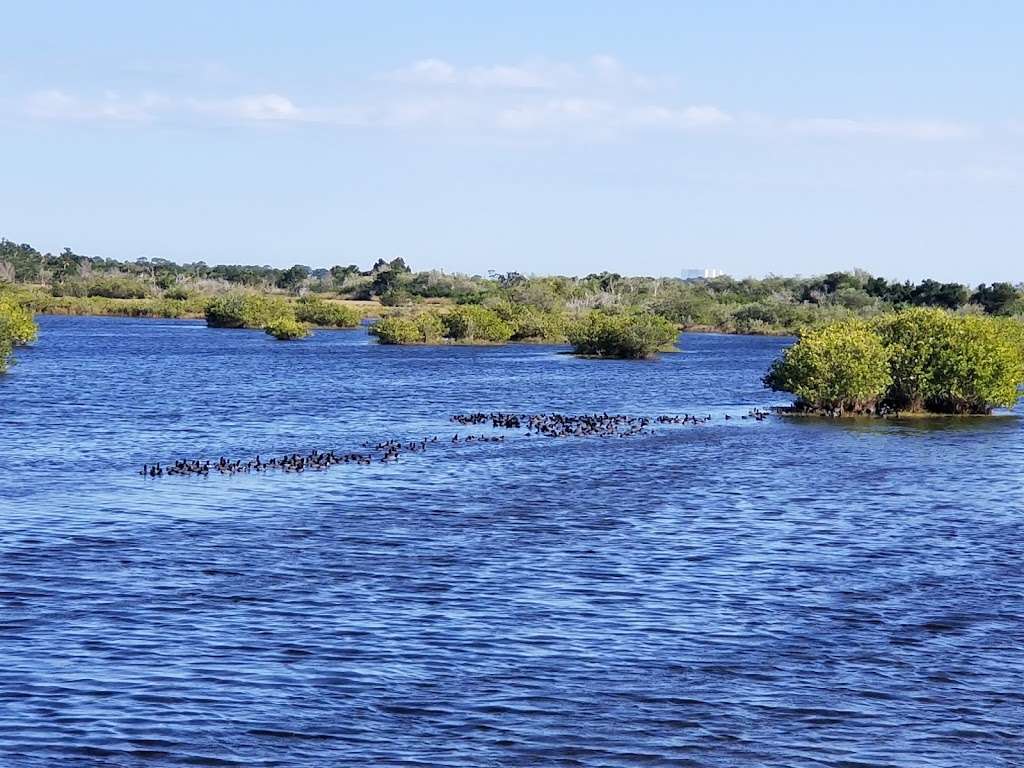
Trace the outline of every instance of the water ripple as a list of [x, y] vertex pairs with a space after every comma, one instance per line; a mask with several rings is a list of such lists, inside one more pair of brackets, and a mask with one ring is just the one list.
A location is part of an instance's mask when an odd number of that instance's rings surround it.
[[540, 766], [1017, 766], [1024, 751], [1024, 520], [1024, 435], [1019, 417], [901, 423], [725, 422], [620, 440], [518, 440], [437, 452], [428, 459], [294, 476], [277, 474], [150, 483], [133, 472], [155, 456], [272, 454], [445, 432], [450, 414], [479, 411], [739, 414], [779, 402], [758, 380], [785, 340], [712, 336], [684, 336], [685, 353], [653, 363], [579, 361], [548, 347], [392, 349], [372, 345], [363, 331], [319, 333], [306, 343], [278, 344], [256, 332], [207, 330], [190, 323], [43, 317], [41, 340], [0, 383], [0, 766]]

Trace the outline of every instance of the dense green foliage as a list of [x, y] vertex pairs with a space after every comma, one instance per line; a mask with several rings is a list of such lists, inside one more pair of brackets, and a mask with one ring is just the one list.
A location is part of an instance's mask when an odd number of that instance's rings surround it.
[[81, 297], [98, 297], [120, 299], [143, 299], [156, 291], [145, 283], [136, 279], [116, 277], [101, 277], [88, 280], [66, 281], [55, 284], [50, 291], [56, 297], [68, 296]]
[[445, 337], [453, 341], [464, 342], [500, 343], [508, 341], [512, 337], [514, 329], [512, 325], [504, 320], [494, 311], [478, 305], [463, 305], [442, 314], [441, 319], [445, 329]]
[[37, 338], [38, 330], [33, 318], [31, 311], [20, 303], [15, 296], [0, 292], [0, 374], [7, 370], [14, 347], [29, 344]]
[[308, 325], [287, 317], [279, 317], [269, 322], [264, 329], [266, 333], [273, 336], [279, 340], [295, 340], [304, 338], [310, 335], [310, 330]]
[[442, 342], [445, 329], [443, 324], [436, 313], [424, 313], [419, 315], [409, 317], [403, 316], [386, 317], [371, 327], [370, 332], [378, 338], [379, 343], [394, 345], [425, 344], [436, 344]]
[[295, 313], [297, 319], [302, 322], [321, 327], [351, 328], [359, 325], [361, 318], [360, 313], [353, 309], [344, 305], [336, 303], [330, 303], [318, 298], [303, 297], [296, 302]]
[[1017, 401], [1017, 385], [1024, 381], [1024, 350], [1017, 335], [1021, 326], [1014, 321], [974, 316], [956, 316], [936, 310], [915, 309], [876, 320], [871, 326], [887, 346], [894, 384], [884, 403], [890, 410], [925, 411], [945, 413], [985, 413], [994, 406], [1009, 406]]
[[19, 301], [16, 296], [0, 293], [0, 326], [2, 326], [2, 333], [15, 345], [23, 345], [28, 344], [36, 340], [38, 333], [38, 328], [34, 320], [32, 311]]
[[282, 300], [256, 294], [232, 293], [215, 298], [208, 303], [205, 309], [207, 326], [222, 328], [262, 328], [281, 318], [294, 318], [294, 313], [288, 304]]
[[799, 405], [833, 414], [873, 412], [892, 384], [892, 378], [889, 367], [889, 355], [881, 338], [862, 321], [846, 321], [808, 332], [773, 365], [765, 379], [765, 384], [774, 390], [789, 392], [797, 396]]
[[512, 331], [510, 340], [520, 342], [536, 342], [561, 343], [566, 340], [566, 331], [568, 320], [564, 312], [556, 311], [547, 311], [537, 307], [524, 304], [516, 304], [506, 298], [492, 305], [493, 310], [499, 319], [511, 326]]
[[396, 344], [450, 343], [471, 344], [496, 344], [511, 341], [541, 341], [561, 344], [565, 339], [563, 318], [531, 308], [511, 305], [506, 302], [496, 309], [475, 305], [460, 305], [448, 308], [438, 307], [391, 315], [370, 328], [381, 343]]
[[798, 408], [835, 414], [854, 412], [921, 412], [966, 414], [989, 413], [993, 407], [1010, 407], [1018, 400], [1020, 384], [1024, 384], [1024, 326], [1015, 320], [977, 315], [959, 315], [935, 309], [912, 309], [867, 321], [850, 321], [807, 332], [774, 363], [764, 380], [767, 387], [797, 395]]
[[678, 332], [676, 326], [664, 318], [655, 315], [634, 313], [612, 314], [593, 310], [569, 325], [568, 338], [576, 354], [591, 356], [630, 359], [644, 359], [652, 357], [659, 352], [674, 350]]

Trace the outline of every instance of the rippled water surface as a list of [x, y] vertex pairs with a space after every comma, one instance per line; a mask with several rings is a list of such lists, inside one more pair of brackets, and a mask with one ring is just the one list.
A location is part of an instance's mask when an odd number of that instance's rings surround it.
[[[781, 401], [760, 387], [760, 376], [785, 340], [686, 334], [682, 353], [653, 363], [579, 361], [552, 347], [390, 348], [372, 345], [364, 331], [318, 333], [308, 341], [285, 345], [257, 332], [208, 330], [198, 323], [42, 317], [42, 336], [0, 385], [0, 766], [345, 766], [1018, 766], [1024, 762], [1024, 431], [1020, 417], [899, 423], [723, 419]], [[556, 439], [510, 434], [505, 444], [451, 445], [451, 414], [478, 410], [713, 414], [711, 425], [664, 428], [632, 439]], [[312, 449], [356, 449], [364, 440], [444, 436], [423, 455], [403, 455], [395, 465], [342, 466], [318, 473], [146, 478], [137, 476], [142, 463], [188, 456], [245, 457]]]

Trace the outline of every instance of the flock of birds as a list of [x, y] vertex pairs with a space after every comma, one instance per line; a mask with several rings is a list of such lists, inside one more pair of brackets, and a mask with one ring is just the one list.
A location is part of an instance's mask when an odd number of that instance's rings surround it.
[[[217, 461], [181, 459], [165, 466], [160, 463], [144, 465], [138, 474], [144, 477], [230, 475], [268, 471], [299, 472], [325, 470], [338, 465], [365, 465], [396, 462], [402, 453], [423, 453], [432, 445], [440, 443], [461, 444], [502, 443], [506, 440], [504, 435], [462, 435], [457, 432], [448, 440], [436, 436], [405, 442], [389, 439], [375, 444], [363, 443], [364, 452], [337, 453], [314, 450], [306, 454], [292, 453], [264, 461], [259, 454], [253, 460], [230, 460], [222, 456]], [[536, 435], [555, 438], [576, 437], [630, 437], [653, 433], [652, 425], [701, 425], [713, 421], [712, 415], [663, 415], [652, 418], [603, 413], [590, 415], [489, 413], [479, 413], [451, 416], [451, 421], [463, 427], [488, 425], [495, 429], [526, 430], [526, 436]], [[771, 412], [756, 408], [737, 418], [764, 421]], [[735, 418], [727, 414], [725, 420]]]
[[[527, 436], [536, 435], [552, 437], [626, 437], [653, 432], [650, 425], [699, 425], [713, 421], [713, 415], [664, 415], [653, 418], [603, 413], [590, 415], [537, 414], [531, 415], [497, 412], [486, 413], [480, 412], [452, 417], [452, 421], [464, 426], [487, 424], [494, 428], [515, 429], [526, 429]], [[756, 408], [738, 418], [763, 421], [770, 415], [769, 411]], [[723, 419], [732, 420], [733, 416], [726, 414]]]

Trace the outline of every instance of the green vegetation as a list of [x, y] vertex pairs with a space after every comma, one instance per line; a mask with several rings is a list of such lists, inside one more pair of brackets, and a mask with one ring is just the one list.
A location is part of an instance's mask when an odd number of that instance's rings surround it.
[[266, 333], [273, 336], [279, 340], [295, 340], [308, 337], [311, 333], [308, 325], [286, 317], [280, 317], [269, 322], [264, 329]]
[[79, 255], [67, 247], [57, 256], [0, 238], [0, 283], [28, 312], [172, 318], [204, 318], [211, 327], [280, 330], [289, 338], [295, 327], [355, 328], [363, 317], [384, 317], [370, 331], [383, 344], [499, 344], [509, 342], [571, 343], [576, 354], [599, 357], [644, 358], [674, 348], [678, 329], [758, 334], [799, 334], [800, 340], [768, 374], [769, 386], [796, 394], [800, 408], [829, 413], [909, 411], [981, 413], [1012, 400], [1016, 362], [1024, 352], [1024, 286], [1004, 282], [969, 286], [935, 281], [891, 282], [858, 270], [811, 277], [748, 279], [690, 279], [622, 276], [608, 271], [577, 277], [489, 273], [485, 276], [411, 270], [403, 259], [378, 260], [365, 270], [354, 264], [317, 269], [299, 264], [283, 269], [266, 266], [179, 264], [160, 259], [122, 261]]
[[568, 326], [568, 317], [562, 311], [549, 311], [533, 306], [522, 304], [516, 304], [506, 299], [494, 304], [493, 309], [498, 318], [512, 327], [510, 340], [518, 342], [532, 342], [563, 343], [566, 339], [566, 330]]
[[360, 313], [342, 304], [331, 303], [315, 298], [302, 298], [296, 301], [291, 301], [281, 297], [250, 293], [235, 292], [215, 297], [206, 304], [204, 312], [208, 326], [219, 328], [262, 328], [279, 339], [293, 339], [308, 336], [310, 326], [329, 328], [348, 328], [357, 326], [361, 319]]
[[359, 312], [342, 304], [330, 303], [318, 298], [304, 297], [296, 301], [295, 312], [296, 318], [301, 322], [320, 327], [352, 328], [358, 326], [362, 318]]
[[0, 373], [5, 372], [9, 365], [14, 347], [29, 344], [37, 338], [38, 330], [31, 312], [19, 302], [15, 296], [0, 292]]
[[496, 312], [478, 305], [465, 305], [448, 309], [434, 308], [410, 314], [397, 314], [385, 318], [371, 327], [370, 332], [383, 344], [436, 344], [441, 343], [478, 344], [493, 344], [504, 343], [512, 337], [514, 330], [513, 325], [501, 319]]
[[70, 296], [79, 297], [97, 297], [117, 299], [143, 299], [157, 292], [145, 283], [136, 279], [117, 277], [103, 277], [86, 280], [70, 281], [62, 281], [54, 285], [51, 290], [52, 295], [56, 297]]
[[205, 300], [192, 300], [184, 301], [158, 298], [131, 300], [96, 298], [45, 297], [30, 300], [30, 306], [40, 314], [82, 315], [87, 316], [116, 316], [146, 318], [164, 318], [171, 319], [203, 317]]
[[942, 413], [987, 413], [995, 406], [1012, 406], [1018, 398], [1017, 386], [1024, 381], [1024, 346], [1020, 345], [1019, 330], [1022, 326], [1016, 322], [980, 316], [955, 316], [935, 310], [918, 309], [879, 319], [872, 327], [887, 346], [894, 383], [884, 402], [887, 408], [898, 411], [924, 411]]
[[576, 355], [629, 359], [646, 359], [654, 356], [659, 352], [673, 351], [678, 334], [676, 326], [664, 318], [655, 315], [631, 313], [611, 314], [593, 310], [569, 325], [568, 338]]
[[434, 307], [394, 313], [370, 327], [370, 334], [377, 336], [379, 342], [386, 344], [436, 344], [440, 343], [473, 344], [500, 344], [510, 341], [564, 343], [566, 320], [560, 315], [504, 302], [494, 309], [479, 305], [460, 305], [453, 307]]
[[[337, 300], [371, 302], [364, 307], [373, 314], [412, 314], [426, 303], [432, 312], [442, 306], [481, 306], [496, 313], [499, 321], [511, 326], [513, 341], [563, 341], [572, 318], [595, 308], [617, 313], [642, 313], [663, 316], [683, 329], [710, 330], [732, 333], [788, 334], [841, 321], [879, 317], [897, 310], [919, 307], [988, 315], [1024, 317], [1024, 288], [1006, 282], [969, 286], [928, 280], [918, 283], [894, 282], [859, 271], [836, 272], [821, 276], [738, 280], [731, 278], [695, 279], [631, 277], [605, 272], [579, 277], [522, 275], [514, 272], [486, 276], [451, 274], [436, 270], [413, 272], [403, 259], [378, 260], [366, 271], [355, 265], [316, 269], [297, 264], [284, 269], [265, 266], [180, 264], [161, 259], [122, 261], [80, 255], [68, 248], [56, 255], [40, 252], [28, 245], [0, 239], [0, 283], [21, 284], [58, 301], [36, 311], [183, 317], [203, 316], [204, 303], [229, 293], [255, 293], [287, 302], [310, 302], [311, 307], [294, 307], [297, 318], [319, 327], [350, 327], [347, 314]], [[464, 340], [495, 341], [505, 330], [491, 318], [483, 331]], [[476, 327], [473, 316], [453, 321]]]
[[850, 413], [904, 413], [986, 414], [996, 407], [1013, 407], [1019, 396], [1019, 388], [1024, 382], [1024, 325], [1015, 320], [979, 315], [959, 315], [936, 309], [911, 309], [867, 321], [849, 321], [806, 332], [774, 364], [764, 379], [767, 387], [797, 395], [796, 409], [838, 415]]
[[[143, 299], [116, 299], [100, 297], [53, 296], [50, 292], [35, 288], [18, 287], [11, 290], [26, 307], [39, 314], [47, 314], [192, 319], [205, 318], [208, 305], [215, 302], [215, 323], [221, 319], [230, 320], [233, 313], [223, 314], [230, 305], [237, 305], [235, 299], [240, 293], [209, 295], [194, 293], [175, 285], [161, 296], [153, 296]], [[316, 300], [312, 311], [303, 309], [303, 299], [296, 300], [288, 297], [273, 295], [247, 294], [281, 307], [314, 326], [344, 328], [357, 326], [364, 314], [376, 314], [381, 311], [377, 305], [367, 305], [364, 309], [337, 302]], [[262, 328], [260, 311], [256, 311], [250, 321], [224, 327], [243, 327]], [[326, 314], [318, 311], [321, 304], [327, 307]]]
[[789, 392], [797, 396], [799, 407], [835, 414], [873, 412], [893, 383], [889, 367], [890, 358], [881, 338], [862, 321], [846, 321], [808, 332], [773, 365], [765, 380], [766, 385], [776, 391]]
[[191, 297], [191, 293], [183, 286], [175, 284], [167, 287], [164, 291], [164, 298], [169, 300], [186, 301]]
[[479, 305], [463, 305], [442, 314], [441, 318], [445, 331], [445, 337], [453, 341], [465, 343], [504, 343], [512, 337], [514, 329], [511, 324], [501, 319], [495, 311]]
[[376, 336], [379, 343], [391, 345], [434, 344], [440, 343], [443, 339], [445, 327], [436, 313], [426, 313], [410, 317], [394, 316], [384, 318], [370, 328], [370, 333]]
[[205, 314], [207, 326], [221, 328], [264, 328], [276, 320], [288, 318], [294, 320], [294, 313], [288, 303], [278, 298], [248, 293], [231, 293], [213, 299], [206, 305]]

